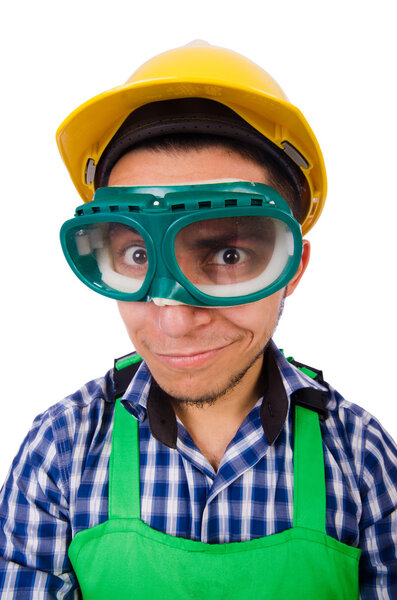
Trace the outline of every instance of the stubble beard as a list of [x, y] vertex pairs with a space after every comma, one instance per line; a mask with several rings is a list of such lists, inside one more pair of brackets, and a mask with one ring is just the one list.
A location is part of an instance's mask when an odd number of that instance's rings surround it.
[[[242, 381], [249, 370], [255, 365], [258, 360], [261, 360], [270, 341], [276, 329], [284, 309], [286, 290], [281, 301], [277, 317], [273, 325], [269, 330], [266, 341], [263, 347], [259, 349], [255, 355], [242, 367], [240, 371], [230, 377], [228, 381], [224, 385], [208, 391], [203, 395], [197, 398], [187, 396], [170, 391], [164, 390], [177, 404], [187, 407], [194, 407], [201, 408], [215, 404], [215, 402], [229, 393]], [[241, 357], [236, 357], [236, 361], [241, 360]]]
[[215, 404], [216, 401], [230, 393], [242, 380], [251, 367], [253, 367], [256, 362], [262, 358], [265, 348], [263, 348], [236, 374], [232, 375], [229, 379], [223, 386], [207, 391], [206, 395], [202, 395], [198, 398], [194, 398], [176, 394], [172, 394], [172, 398], [176, 403], [180, 405], [201, 408]]

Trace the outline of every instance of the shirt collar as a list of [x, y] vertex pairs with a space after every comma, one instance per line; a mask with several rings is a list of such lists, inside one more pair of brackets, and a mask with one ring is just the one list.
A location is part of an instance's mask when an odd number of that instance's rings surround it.
[[[294, 398], [299, 402], [299, 390], [305, 389], [316, 390], [322, 392], [327, 391], [325, 387], [313, 380], [287, 361], [271, 339], [265, 351], [262, 370], [262, 377], [264, 384], [263, 399], [260, 410], [260, 416], [262, 425], [268, 444], [272, 445], [277, 438], [284, 425], [290, 408], [291, 402]], [[176, 448], [177, 436], [177, 420], [168, 394], [163, 391], [152, 377], [147, 365], [143, 361], [121, 400], [126, 409], [134, 415], [138, 420], [143, 421], [147, 416], [151, 433], [158, 441], [171, 448]]]

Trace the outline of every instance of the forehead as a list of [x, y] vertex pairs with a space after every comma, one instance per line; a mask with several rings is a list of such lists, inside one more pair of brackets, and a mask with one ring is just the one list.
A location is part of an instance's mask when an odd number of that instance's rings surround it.
[[167, 151], [155, 151], [147, 149], [132, 150], [121, 158], [114, 166], [111, 172], [109, 180], [109, 186], [124, 186], [157, 184], [194, 183], [226, 179], [231, 179], [241, 181], [252, 181], [269, 184], [265, 169], [255, 162], [221, 146], [217, 146], [195, 150]]

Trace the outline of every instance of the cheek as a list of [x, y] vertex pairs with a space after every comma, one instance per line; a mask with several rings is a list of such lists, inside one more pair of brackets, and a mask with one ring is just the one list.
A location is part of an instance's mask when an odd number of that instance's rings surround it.
[[221, 309], [225, 318], [226, 318], [237, 327], [245, 331], [250, 344], [256, 346], [265, 346], [273, 334], [277, 324], [281, 305], [283, 297], [283, 290], [261, 300], [240, 306], [232, 307]]
[[222, 315], [236, 326], [247, 331], [251, 332], [252, 338], [260, 338], [264, 335], [268, 336], [269, 332], [272, 332], [277, 322], [278, 317], [283, 296], [283, 290], [267, 298], [249, 304], [221, 309]]
[[118, 301], [117, 303], [120, 314], [130, 336], [139, 329], [143, 327], [148, 319], [150, 319], [150, 312], [152, 307], [152, 303], [138, 302], [124, 302]]

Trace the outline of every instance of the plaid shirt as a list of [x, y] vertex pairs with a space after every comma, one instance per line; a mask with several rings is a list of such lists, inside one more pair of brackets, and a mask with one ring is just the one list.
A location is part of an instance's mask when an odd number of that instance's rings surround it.
[[[109, 371], [104, 377], [88, 383], [77, 392], [51, 408], [36, 419], [15, 460], [0, 496], [0, 599], [75, 599], [81, 597], [67, 554], [70, 541], [77, 532], [104, 522], [108, 517], [108, 463], [110, 454], [114, 403], [113, 372]], [[293, 461], [291, 415], [289, 411], [274, 442], [269, 445], [260, 419], [262, 398], [246, 418], [228, 447], [217, 473], [201, 453], [182, 424], [178, 420], [176, 448], [165, 446], [151, 432], [147, 415], [151, 375], [143, 362], [123, 397], [124, 406], [139, 419], [141, 475], [141, 518], [149, 525], [168, 534], [213, 543], [242, 541], [274, 534], [292, 526], [293, 500]], [[287, 401], [295, 390], [307, 387], [325, 390], [329, 415], [321, 425], [324, 447], [327, 500], [327, 534], [346, 544], [361, 547], [360, 576], [360, 598], [397, 599], [397, 447], [376, 420], [358, 406], [349, 403], [327, 384], [320, 385], [295, 368], [272, 346]]]

